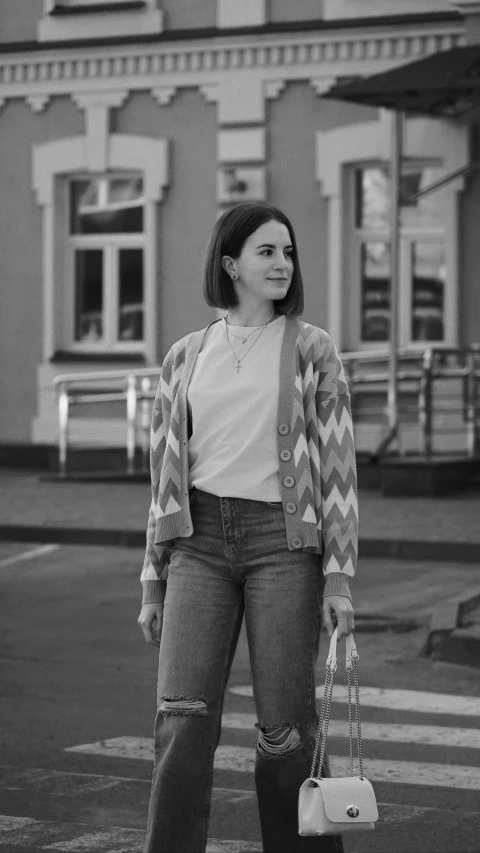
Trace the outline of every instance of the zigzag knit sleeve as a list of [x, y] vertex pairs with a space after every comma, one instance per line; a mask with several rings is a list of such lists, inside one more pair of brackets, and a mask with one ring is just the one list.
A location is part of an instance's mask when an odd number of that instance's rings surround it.
[[142, 604], [163, 602], [166, 590], [166, 580], [168, 576], [168, 566], [170, 559], [170, 542], [155, 543], [156, 519], [156, 509], [158, 497], [160, 478], [160, 473], [166, 442], [163, 415], [162, 390], [171, 373], [171, 367], [167, 360], [167, 353], [163, 366], [152, 411], [150, 442], [151, 501], [146, 534], [146, 550], [140, 579], [143, 589]]
[[333, 341], [328, 339], [323, 355], [325, 360], [317, 391], [316, 401], [320, 446], [320, 460], [322, 503], [323, 570], [326, 579], [324, 595], [339, 594], [351, 598], [348, 579], [355, 575], [358, 555], [358, 507], [356, 463], [349, 391], [341, 361]]

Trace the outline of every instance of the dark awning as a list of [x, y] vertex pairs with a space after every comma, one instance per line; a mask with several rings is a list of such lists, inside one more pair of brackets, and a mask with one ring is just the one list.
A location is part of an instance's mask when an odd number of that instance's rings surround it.
[[470, 45], [436, 53], [385, 72], [334, 85], [322, 97], [347, 101], [412, 113], [471, 121], [480, 106], [480, 45]]

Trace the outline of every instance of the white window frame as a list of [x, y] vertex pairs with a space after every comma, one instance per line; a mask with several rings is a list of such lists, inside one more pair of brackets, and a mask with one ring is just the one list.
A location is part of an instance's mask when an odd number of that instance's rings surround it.
[[[145, 264], [147, 244], [145, 229], [146, 210], [143, 203], [143, 233], [99, 234], [72, 234], [70, 229], [71, 217], [71, 185], [73, 181], [104, 177], [109, 179], [122, 178], [137, 178], [141, 176], [138, 172], [117, 172], [100, 175], [94, 175], [87, 173], [71, 175], [66, 182], [64, 204], [67, 212], [66, 261], [66, 284], [64, 325], [66, 332], [66, 343], [68, 350], [73, 352], [118, 353], [145, 352], [146, 344], [146, 295]], [[104, 341], [75, 341], [75, 253], [77, 249], [103, 249], [103, 293]], [[120, 249], [141, 248], [143, 252], [143, 309], [144, 315], [142, 341], [123, 341], [118, 339], [118, 262]]]
[[[379, 110], [378, 117], [372, 121], [346, 124], [328, 130], [316, 132], [316, 174], [320, 194], [328, 202], [328, 330], [341, 350], [352, 349], [346, 335], [343, 306], [348, 296], [348, 265], [350, 254], [348, 250], [348, 229], [350, 196], [345, 185], [348, 181], [349, 166], [390, 161], [391, 151], [392, 118], [388, 110]], [[417, 160], [439, 160], [442, 164], [441, 177], [445, 177], [469, 164], [471, 157], [470, 134], [467, 126], [445, 120], [425, 118], [407, 118], [404, 129], [404, 157]], [[465, 187], [465, 178], [461, 176], [449, 182], [446, 188], [446, 264], [453, 285], [448, 289], [452, 303], [446, 308], [446, 315], [449, 319], [446, 328], [446, 341], [452, 346], [458, 346], [458, 304], [460, 285], [459, 256], [459, 198]]]
[[[55, 12], [55, 9], [59, 7], [68, 9], [75, 8], [90, 7], [95, 4], [104, 6], [111, 5], [120, 6], [123, 4], [127, 5], [131, 3], [131, 0], [48, 0], [48, 13], [51, 14]], [[152, 6], [151, 0], [142, 0], [143, 6]]]
[[[52, 0], [43, 0], [43, 17], [37, 22], [37, 38], [38, 42], [53, 41], [63, 42], [78, 39], [90, 39], [140, 35], [157, 34], [163, 32], [163, 12], [158, 9], [156, 0], [145, 0], [144, 6], [131, 9], [128, 5], [129, 0], [97, 0], [102, 6], [101, 12], [92, 10], [93, 0], [89, 3], [85, 0], [66, 0], [59, 2]], [[66, 7], [67, 11], [63, 14], [55, 14], [55, 9], [61, 6]], [[70, 6], [73, 13], [67, 13]], [[123, 2], [126, 8], [120, 8]], [[113, 8], [107, 8], [111, 4]]]
[[[68, 225], [66, 195], [64, 191], [57, 194], [55, 190], [58, 181], [74, 175], [91, 174], [96, 171], [94, 155], [98, 149], [88, 146], [85, 137], [79, 136], [54, 141], [34, 146], [32, 154], [33, 184], [42, 212], [43, 225], [42, 229], [43, 257], [42, 283], [43, 289], [43, 361], [48, 362], [57, 351], [65, 348], [65, 308], [56, 322], [66, 273], [60, 269], [65, 258], [65, 243]], [[144, 234], [146, 243], [144, 258], [145, 350], [147, 362], [156, 364], [158, 339], [157, 328], [157, 231], [158, 207], [168, 182], [168, 140], [133, 135], [109, 134], [109, 145], [105, 147], [108, 156], [100, 172], [126, 172], [142, 174], [144, 182], [145, 207]], [[57, 204], [64, 209], [59, 211]]]
[[[415, 228], [407, 226], [400, 226], [399, 338], [399, 346], [411, 350], [424, 350], [426, 346], [445, 347], [452, 346], [453, 314], [455, 300], [454, 283], [448, 267], [447, 234], [447, 221], [444, 227], [430, 228]], [[443, 243], [447, 266], [447, 275], [444, 285], [444, 340], [414, 341], [411, 336], [412, 320], [412, 256], [411, 247], [417, 242]], [[349, 304], [353, 317], [349, 320], [356, 323], [356, 333], [358, 337], [353, 349], [362, 350], [384, 349], [389, 341], [361, 341], [361, 246], [367, 242], [390, 243], [390, 229], [369, 229], [355, 226], [355, 213], [357, 206], [355, 172], [359, 170], [389, 166], [385, 161], [364, 162], [350, 165], [348, 172], [350, 204], [349, 243], [350, 260], [346, 273], [349, 279], [346, 283], [349, 293]], [[442, 164], [438, 160], [416, 158], [408, 163], [409, 169], [432, 167], [441, 169]], [[351, 335], [355, 334], [351, 328]]]

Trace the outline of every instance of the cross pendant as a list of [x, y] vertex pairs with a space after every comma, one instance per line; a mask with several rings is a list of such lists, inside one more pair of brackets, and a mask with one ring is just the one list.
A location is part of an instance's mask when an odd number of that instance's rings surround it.
[[241, 366], [240, 363], [237, 363], [237, 368], [236, 368], [237, 370], [237, 374]]

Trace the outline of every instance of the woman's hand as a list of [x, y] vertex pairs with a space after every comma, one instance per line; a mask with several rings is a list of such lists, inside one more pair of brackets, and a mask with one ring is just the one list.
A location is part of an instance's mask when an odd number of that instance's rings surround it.
[[347, 636], [354, 630], [354, 613], [352, 603], [347, 597], [339, 595], [328, 595], [323, 598], [322, 612], [323, 614], [323, 622], [328, 632], [330, 638], [333, 634], [334, 628], [332, 617], [332, 611], [336, 614], [338, 630], [337, 640]]
[[147, 643], [159, 648], [163, 619], [163, 603], [158, 602], [142, 605], [138, 621]]

